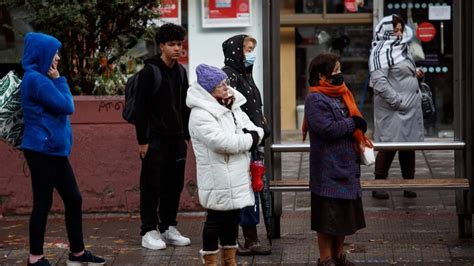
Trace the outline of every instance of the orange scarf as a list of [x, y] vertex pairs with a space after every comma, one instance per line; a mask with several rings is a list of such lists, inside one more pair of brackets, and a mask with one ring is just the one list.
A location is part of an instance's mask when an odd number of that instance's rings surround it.
[[[356, 104], [352, 94], [345, 84], [337, 86], [331, 84], [323, 80], [319, 80], [320, 86], [312, 86], [308, 89], [310, 93], [315, 93], [317, 92], [322, 93], [330, 97], [342, 97], [343, 102], [348, 109], [350, 117], [355, 116], [363, 117], [358, 108]], [[356, 148], [359, 152], [363, 151], [363, 147], [369, 147], [373, 148], [373, 145], [370, 140], [365, 137], [364, 133], [360, 129], [356, 129], [353, 134], [353, 136], [357, 143]], [[307, 118], [305, 113], [302, 129], [303, 137], [303, 141], [305, 141], [308, 130], [308, 123]]]

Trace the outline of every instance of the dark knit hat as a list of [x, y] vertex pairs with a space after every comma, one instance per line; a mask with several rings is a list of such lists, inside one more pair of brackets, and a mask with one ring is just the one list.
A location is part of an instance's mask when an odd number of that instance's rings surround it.
[[204, 89], [210, 93], [224, 80], [228, 78], [225, 72], [220, 69], [216, 67], [204, 64], [199, 64], [196, 69], [197, 81]]

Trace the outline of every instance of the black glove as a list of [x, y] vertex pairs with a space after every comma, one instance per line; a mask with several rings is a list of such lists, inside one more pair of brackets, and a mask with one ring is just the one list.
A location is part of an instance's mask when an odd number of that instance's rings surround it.
[[361, 129], [364, 134], [367, 130], [367, 125], [366, 121], [362, 118], [358, 116], [352, 116], [353, 122], [354, 120], [355, 128]]
[[252, 151], [256, 149], [258, 144], [259, 138], [258, 133], [255, 131], [249, 131], [248, 129], [244, 128], [243, 127], [242, 131], [247, 134], [251, 134], [253, 142], [251, 148], [250, 147], [249, 151]]
[[271, 130], [270, 129], [265, 122], [263, 123], [262, 124], [262, 128], [264, 132], [264, 134], [263, 139], [267, 139], [271, 134]]

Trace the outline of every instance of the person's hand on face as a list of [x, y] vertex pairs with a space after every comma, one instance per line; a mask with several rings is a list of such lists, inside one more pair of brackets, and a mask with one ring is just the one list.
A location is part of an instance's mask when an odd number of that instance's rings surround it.
[[60, 58], [57, 52], [53, 58], [50, 68], [48, 72], [48, 76], [53, 79], [59, 78], [60, 75], [58, 69], [57, 71], [57, 67], [59, 63]]
[[216, 87], [212, 92], [211, 95], [221, 104], [227, 107], [231, 106], [233, 104], [234, 98], [229, 88], [227, 79], [225, 80], [218, 85]]

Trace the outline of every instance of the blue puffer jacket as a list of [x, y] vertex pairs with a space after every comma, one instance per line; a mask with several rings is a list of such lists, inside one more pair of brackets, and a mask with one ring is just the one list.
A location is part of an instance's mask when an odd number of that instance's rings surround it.
[[72, 132], [68, 116], [74, 112], [73, 99], [68, 86], [66, 79], [62, 77], [55, 79], [51, 79], [47, 74], [55, 54], [61, 48], [61, 43], [55, 38], [46, 34], [36, 33], [28, 33], [25, 38], [25, 44], [22, 65], [25, 71], [21, 86], [22, 104], [25, 127], [22, 145], [20, 147], [49, 155], [60, 156], [69, 156], [72, 143]]

